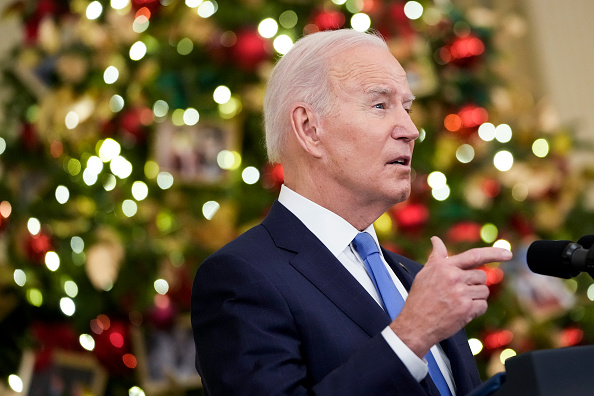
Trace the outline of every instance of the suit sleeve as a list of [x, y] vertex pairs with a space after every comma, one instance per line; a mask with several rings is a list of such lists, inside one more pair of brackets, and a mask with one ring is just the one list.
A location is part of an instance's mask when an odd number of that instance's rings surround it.
[[202, 377], [206, 393], [210, 395], [369, 395], [427, 395], [420, 383], [414, 380], [380, 334], [372, 338], [321, 380], [314, 382], [308, 372], [301, 346], [302, 341], [289, 305], [276, 285], [254, 265], [241, 258], [227, 255], [218, 255], [209, 259], [201, 265], [194, 281], [192, 296], [192, 322], [196, 347], [196, 366]]

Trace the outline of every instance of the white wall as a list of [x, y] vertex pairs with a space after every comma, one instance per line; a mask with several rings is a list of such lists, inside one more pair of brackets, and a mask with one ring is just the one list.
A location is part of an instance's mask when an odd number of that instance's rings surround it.
[[[594, 21], [594, 0], [523, 0], [526, 13], [530, 22], [533, 43], [535, 47], [537, 59], [535, 63], [543, 85], [543, 90], [549, 97], [558, 114], [561, 123], [574, 128], [579, 139], [588, 140], [594, 146], [594, 31], [592, 25]], [[576, 163], [587, 164], [594, 167], [594, 153], [593, 149], [583, 150], [577, 148]]]

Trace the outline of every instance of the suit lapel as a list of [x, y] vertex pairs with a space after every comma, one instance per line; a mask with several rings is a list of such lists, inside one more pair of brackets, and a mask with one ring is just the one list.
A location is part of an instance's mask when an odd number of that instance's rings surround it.
[[282, 204], [275, 202], [263, 224], [268, 231], [278, 247], [296, 253], [294, 257], [290, 260], [290, 264], [306, 278], [345, 314], [372, 338], [390, 323], [390, 318], [357, 281], [319, 240], [289, 211]]

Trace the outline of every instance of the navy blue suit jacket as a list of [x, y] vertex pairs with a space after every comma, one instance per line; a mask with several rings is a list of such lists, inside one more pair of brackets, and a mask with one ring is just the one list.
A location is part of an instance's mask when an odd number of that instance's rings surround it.
[[[357, 281], [318, 239], [282, 204], [276, 201], [266, 219], [206, 259], [197, 272], [192, 291], [192, 323], [196, 347], [196, 365], [208, 395], [404, 395], [439, 395], [430, 378], [418, 383], [379, 333], [390, 323], [390, 318]], [[440, 343], [450, 360], [458, 395], [464, 395], [480, 384], [480, 378], [464, 330]], [[422, 265], [383, 249], [384, 257], [408, 290]]]

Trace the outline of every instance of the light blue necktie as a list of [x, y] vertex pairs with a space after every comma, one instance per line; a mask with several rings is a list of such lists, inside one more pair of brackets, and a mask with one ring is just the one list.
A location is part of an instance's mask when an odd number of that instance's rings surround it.
[[[368, 233], [364, 232], [360, 232], [353, 240], [353, 245], [363, 260], [371, 279], [390, 318], [394, 320], [401, 310], [404, 305], [404, 299], [396, 287], [382, 261], [376, 244], [372, 236]], [[451, 396], [449, 388], [441, 371], [438, 366], [430, 350], [425, 357], [428, 363], [429, 373], [432, 379], [442, 396]]]

